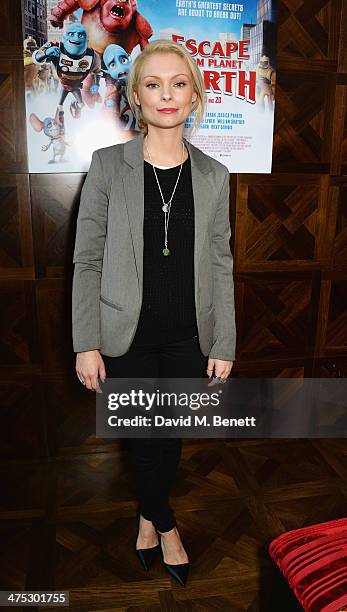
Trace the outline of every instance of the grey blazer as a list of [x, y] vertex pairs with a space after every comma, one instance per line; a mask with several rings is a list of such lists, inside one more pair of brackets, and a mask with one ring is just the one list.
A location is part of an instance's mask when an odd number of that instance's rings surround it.
[[[81, 196], [73, 261], [75, 265], [73, 278], [72, 301], [73, 344], [76, 353], [97, 349], [107, 356], [120, 356], [128, 351], [135, 334], [142, 304], [143, 270], [144, 175], [143, 160], [143, 133], [128, 142], [96, 150], [93, 154], [91, 165], [82, 189]], [[195, 215], [194, 263], [195, 279], [195, 299], [200, 348], [203, 354], [212, 358], [231, 360], [235, 359], [236, 331], [235, 327], [233, 261], [229, 243], [231, 233], [229, 219], [229, 173], [227, 168], [184, 139], [190, 152]]]

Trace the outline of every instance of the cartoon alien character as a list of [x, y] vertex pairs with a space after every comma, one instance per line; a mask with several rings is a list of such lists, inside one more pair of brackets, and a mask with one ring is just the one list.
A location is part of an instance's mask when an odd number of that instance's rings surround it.
[[75, 11], [82, 8], [83, 12], [81, 22], [87, 29], [89, 45], [102, 56], [107, 46], [111, 44], [118, 44], [130, 54], [135, 46], [139, 43], [141, 50], [146, 46], [153, 31], [149, 23], [137, 10], [136, 0], [61, 0], [51, 9], [50, 22], [53, 27], [63, 28], [64, 20]]
[[[126, 95], [126, 88], [128, 76], [132, 60], [126, 51], [119, 45], [112, 44], [107, 47], [103, 55], [103, 59], [104, 67], [103, 72], [106, 85], [106, 92], [104, 102], [104, 106], [105, 110], [110, 112], [118, 119], [125, 122], [129, 120], [124, 113], [130, 109]], [[121, 102], [124, 101], [124, 104], [121, 110]]]
[[273, 108], [274, 101], [274, 97], [276, 78], [276, 73], [273, 67], [271, 66], [269, 56], [263, 55], [260, 60], [260, 61], [256, 67], [257, 95], [257, 102], [261, 110], [265, 110], [265, 97], [268, 97], [269, 108]]
[[40, 64], [47, 62], [52, 62], [55, 67], [62, 86], [61, 94], [58, 107], [57, 112], [63, 111], [63, 105], [69, 93], [72, 93], [75, 99], [70, 106], [70, 112], [74, 118], [79, 118], [84, 104], [81, 92], [84, 82], [89, 75], [92, 79], [88, 84], [88, 92], [90, 96], [90, 107], [96, 101], [100, 102], [99, 87], [100, 79], [102, 74], [101, 69], [101, 62], [99, 57], [92, 48], [88, 48], [87, 33], [86, 28], [79, 23], [75, 23], [68, 26], [61, 42], [48, 42], [39, 49], [33, 53], [33, 59], [35, 63]]

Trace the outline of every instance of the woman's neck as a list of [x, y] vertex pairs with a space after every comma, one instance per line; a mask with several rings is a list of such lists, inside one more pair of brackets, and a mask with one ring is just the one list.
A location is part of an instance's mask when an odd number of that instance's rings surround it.
[[183, 162], [188, 158], [188, 152], [185, 146], [182, 146], [183, 139], [182, 130], [174, 132], [170, 132], [169, 130], [161, 130], [160, 134], [150, 129], [148, 133], [144, 138], [143, 150], [145, 160], [156, 165], [171, 167], [181, 164], [183, 154]]

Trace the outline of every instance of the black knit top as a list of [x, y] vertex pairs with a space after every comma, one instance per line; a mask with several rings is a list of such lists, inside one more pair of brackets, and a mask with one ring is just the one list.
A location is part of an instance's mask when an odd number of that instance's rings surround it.
[[[138, 346], [186, 339], [198, 334], [196, 321], [194, 279], [194, 202], [192, 186], [190, 156], [182, 165], [182, 171], [171, 206], [167, 236], [171, 255], [163, 256], [163, 250], [165, 243], [165, 216], [162, 210], [162, 201], [152, 165], [144, 159], [144, 246], [143, 269], [143, 297], [140, 318], [132, 345]], [[170, 198], [179, 173], [180, 165], [166, 169], [155, 167], [165, 202]]]

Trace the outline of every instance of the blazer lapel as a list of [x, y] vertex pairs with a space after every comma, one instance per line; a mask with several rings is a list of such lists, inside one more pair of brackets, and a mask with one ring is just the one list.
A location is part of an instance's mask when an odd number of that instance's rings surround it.
[[[142, 134], [125, 143], [123, 148], [124, 156], [124, 161], [128, 164], [129, 168], [122, 177], [125, 197], [127, 207], [138, 279], [139, 293], [142, 294], [143, 263], [143, 250], [144, 244], [143, 235], [144, 213], [144, 179], [143, 156], [143, 145], [144, 135]], [[198, 295], [198, 280], [199, 264], [206, 233], [209, 211], [215, 194], [207, 177], [211, 169], [206, 156], [197, 148], [184, 138], [190, 154], [191, 164], [192, 183], [194, 200], [195, 230], [194, 258], [195, 284], [196, 295]], [[170, 233], [170, 224], [167, 232]]]

